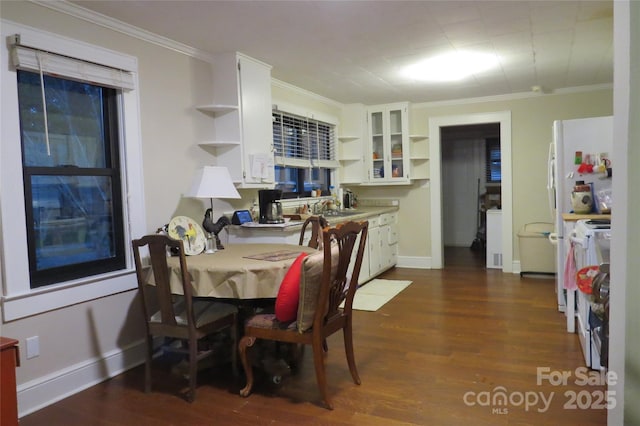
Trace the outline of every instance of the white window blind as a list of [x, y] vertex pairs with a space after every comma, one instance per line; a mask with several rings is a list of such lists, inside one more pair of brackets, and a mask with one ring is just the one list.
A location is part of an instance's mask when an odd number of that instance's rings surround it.
[[273, 136], [275, 161], [276, 165], [292, 167], [337, 168], [338, 164], [336, 157], [335, 126], [331, 124], [312, 119], [278, 111], [273, 111]]
[[14, 43], [11, 49], [12, 60], [15, 67], [19, 69], [58, 76], [74, 80], [118, 89], [133, 90], [135, 86], [133, 74], [125, 70], [118, 69], [73, 58], [26, 47], [19, 45], [19, 36], [15, 35], [13, 39]]

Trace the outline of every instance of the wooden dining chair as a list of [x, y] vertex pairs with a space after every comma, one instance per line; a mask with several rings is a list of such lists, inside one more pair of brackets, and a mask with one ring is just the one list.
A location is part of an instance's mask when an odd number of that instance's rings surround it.
[[[353, 381], [357, 384], [361, 383], [356, 366], [353, 348], [352, 325], [352, 304], [356, 289], [366, 243], [368, 228], [368, 221], [363, 222], [348, 222], [333, 228], [325, 228], [321, 233], [323, 241], [323, 249], [303, 259], [300, 276], [300, 291], [297, 315], [294, 321], [286, 323], [279, 322], [274, 315], [266, 313], [254, 315], [245, 321], [244, 334], [239, 343], [239, 353], [248, 383], [239, 393], [246, 398], [251, 392], [254, 382], [252, 365], [250, 359], [250, 349], [258, 339], [289, 343], [293, 345], [312, 345], [314, 364], [318, 386], [327, 408], [334, 409], [329, 395], [324, 362], [325, 350], [324, 345], [325, 338], [342, 329], [347, 361]], [[347, 273], [351, 262], [355, 262], [350, 277]], [[357, 255], [351, 256], [355, 249]], [[344, 301], [344, 308], [340, 307]]]
[[[199, 361], [215, 354], [210, 342], [199, 342], [206, 337], [229, 328], [232, 342], [232, 361], [234, 373], [236, 371], [237, 319], [238, 309], [232, 305], [204, 299], [193, 299], [192, 294], [192, 285], [182, 241], [173, 239], [168, 236], [156, 234], [146, 236], [132, 241], [138, 284], [146, 328], [146, 337], [145, 392], [151, 392], [151, 366], [154, 350], [153, 337], [158, 336], [164, 337], [167, 344], [162, 346], [163, 351], [179, 352], [188, 356], [189, 372], [189, 391], [185, 398], [190, 402], [195, 401], [197, 370], [197, 365]], [[183, 295], [175, 295], [171, 293], [169, 269], [167, 262], [167, 249], [178, 254], [180, 263], [180, 276]], [[141, 259], [141, 251], [142, 247], [147, 247], [150, 255], [150, 266], [143, 266]], [[180, 346], [174, 345], [176, 340], [180, 341]]]
[[299, 245], [303, 245], [305, 237], [306, 230], [308, 226], [311, 226], [311, 236], [308, 242], [308, 246], [316, 249], [321, 247], [322, 243], [322, 230], [329, 225], [328, 221], [322, 216], [310, 216], [304, 221], [300, 234]]

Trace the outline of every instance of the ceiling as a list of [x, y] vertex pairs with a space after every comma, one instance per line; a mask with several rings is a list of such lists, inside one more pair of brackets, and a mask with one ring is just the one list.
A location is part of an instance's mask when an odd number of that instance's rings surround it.
[[[237, 51], [272, 65], [272, 77], [342, 103], [374, 104], [401, 101], [428, 102], [532, 92], [543, 94], [584, 86], [605, 86], [613, 83], [613, 1], [238, 1], [148, 1], [93, 0], [69, 2], [183, 44], [206, 56], [220, 52]], [[450, 50], [475, 50], [496, 54], [501, 59], [498, 69], [478, 73], [460, 82], [434, 83], [410, 81], [398, 74], [404, 66]]]

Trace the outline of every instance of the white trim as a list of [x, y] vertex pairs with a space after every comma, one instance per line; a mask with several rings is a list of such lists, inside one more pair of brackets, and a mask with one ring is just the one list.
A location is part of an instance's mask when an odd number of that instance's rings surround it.
[[[104, 274], [32, 290], [30, 286], [27, 243], [25, 226], [26, 220], [24, 208], [15, 208], [25, 204], [23, 191], [15, 189], [23, 187], [16, 70], [11, 66], [9, 47], [5, 44], [0, 53], [0, 65], [4, 71], [0, 74], [0, 82], [2, 90], [0, 125], [0, 137], [3, 142], [0, 146], [0, 219], [0, 255], [2, 268], [3, 306], [2, 310], [4, 321], [10, 321], [135, 288], [135, 280], [132, 274], [133, 264], [131, 252], [125, 243], [126, 269], [112, 273]], [[146, 228], [142, 160], [140, 110], [137, 69], [132, 70], [135, 90], [123, 91], [119, 97], [121, 142], [122, 185], [125, 229], [124, 242], [129, 241], [133, 236], [145, 234]], [[55, 41], [60, 36], [3, 20], [1, 31], [3, 38], [18, 33], [32, 39], [44, 38]], [[94, 51], [102, 48], [79, 42], [75, 47], [73, 56], [83, 60]], [[66, 48], [74, 48], [73, 40], [61, 38]], [[137, 65], [137, 58], [127, 62]], [[123, 58], [133, 58], [123, 54]]]
[[520, 260], [513, 260], [512, 265], [512, 273], [516, 274], [520, 274], [521, 270], [521, 265]]
[[503, 272], [512, 272], [513, 245], [512, 178], [511, 129], [511, 111], [505, 111], [501, 112], [470, 114], [466, 115], [434, 117], [429, 118], [431, 202], [431, 250], [432, 268], [439, 269], [443, 268], [442, 204], [441, 151], [440, 127], [460, 125], [500, 122], [501, 153], [502, 157], [502, 209], [503, 213], [502, 234], [503, 260]]
[[17, 44], [26, 47], [53, 53], [72, 58], [76, 58], [84, 61], [102, 65], [112, 68], [120, 69], [132, 72], [136, 72], [138, 67], [137, 58], [129, 55], [119, 53], [105, 48], [51, 33], [9, 21], [2, 20], [3, 27], [7, 23], [15, 28], [11, 33], [20, 35]]
[[127, 35], [152, 44], [189, 56], [209, 62], [213, 62], [213, 55], [203, 51], [170, 39], [123, 22], [114, 18], [104, 15], [65, 1], [35, 0], [29, 0], [32, 2], [39, 5], [83, 20], [102, 27]]
[[115, 350], [101, 356], [93, 358], [41, 377], [26, 383], [19, 385], [17, 389], [18, 395], [19, 418], [23, 417], [104, 381], [145, 362], [146, 342], [142, 340], [133, 343], [121, 350]]
[[396, 266], [396, 267], [403, 268], [430, 269], [432, 269], [431, 259], [430, 257], [412, 256], [398, 256], [398, 260]]
[[611, 90], [614, 84], [608, 83], [594, 85], [571, 87], [567, 88], [557, 89], [552, 93], [543, 94], [532, 92], [526, 92], [514, 93], [481, 97], [457, 99], [441, 101], [435, 101], [416, 103], [412, 103], [412, 108], [428, 108], [450, 106], [470, 105], [472, 104], [492, 102], [503, 102], [524, 99], [535, 98], [545, 96], [564, 95], [574, 93], [581, 93], [602, 90]]
[[107, 296], [137, 288], [137, 283], [134, 271], [126, 270], [116, 273], [99, 276], [89, 283], [86, 279], [71, 284], [65, 283], [58, 286], [44, 287], [35, 290], [29, 293], [25, 293], [15, 296], [3, 296], [3, 320], [7, 322], [83, 302], [89, 300]]
[[307, 90], [286, 82], [276, 79], [272, 78], [272, 86], [278, 87], [296, 92], [301, 95], [315, 100], [337, 108], [341, 108], [345, 105], [334, 100], [330, 99], [318, 94]]

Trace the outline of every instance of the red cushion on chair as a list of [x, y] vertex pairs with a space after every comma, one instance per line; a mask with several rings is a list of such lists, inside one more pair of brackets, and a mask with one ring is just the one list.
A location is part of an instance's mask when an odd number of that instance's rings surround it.
[[275, 304], [275, 314], [278, 321], [285, 322], [292, 321], [296, 319], [298, 307], [300, 287], [299, 288], [302, 262], [308, 253], [301, 253], [295, 260], [288, 270], [280, 285]]

